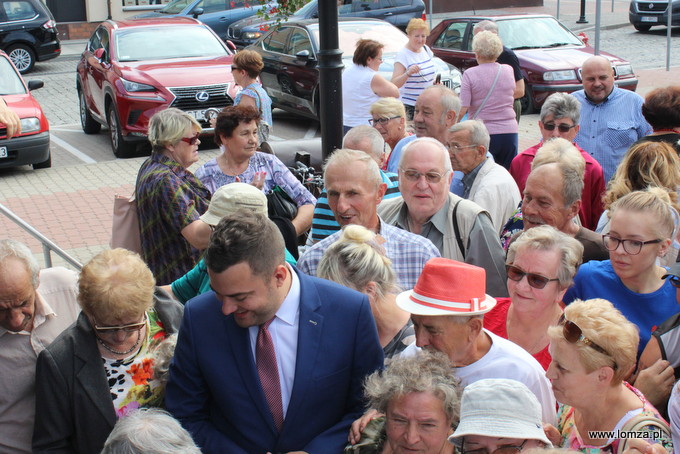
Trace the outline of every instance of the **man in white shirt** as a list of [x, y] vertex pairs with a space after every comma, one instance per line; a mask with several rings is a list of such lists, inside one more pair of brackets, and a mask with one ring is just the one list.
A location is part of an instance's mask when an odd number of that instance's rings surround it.
[[77, 301], [77, 273], [60, 267], [41, 270], [30, 249], [20, 242], [13, 240], [0, 240], [0, 371], [0, 447], [0, 452], [32, 453], [31, 441], [35, 411], [35, 367], [38, 354], [54, 340], [61, 332], [75, 321], [80, 310]]

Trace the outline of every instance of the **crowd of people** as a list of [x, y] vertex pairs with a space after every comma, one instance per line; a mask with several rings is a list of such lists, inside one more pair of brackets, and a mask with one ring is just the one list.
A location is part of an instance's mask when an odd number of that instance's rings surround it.
[[[543, 103], [538, 124], [543, 141], [519, 153], [515, 101], [524, 91], [492, 22], [478, 23], [472, 45], [480, 65], [465, 72], [460, 97], [434, 80], [425, 22], [416, 18], [407, 29], [409, 41], [398, 57], [391, 81], [377, 74], [383, 45], [374, 40], [358, 40], [353, 66], [345, 72], [358, 86], [344, 97], [346, 136], [342, 147], [323, 164], [324, 190], [318, 200], [263, 143], [272, 125], [271, 101], [256, 79], [263, 66], [255, 52], [239, 51], [231, 67], [242, 94], [214, 120], [215, 140], [223, 152], [193, 173], [188, 169], [198, 161], [201, 127], [191, 116], [173, 107], [156, 113], [149, 123], [150, 157], [141, 165], [136, 183], [142, 254], [116, 248], [96, 254], [78, 273], [57, 267], [41, 270], [28, 247], [12, 239], [0, 239], [0, 452], [139, 453], [336, 453], [511, 454], [523, 451], [665, 454], [680, 442], [680, 330], [680, 286], [678, 190], [680, 186], [680, 87], [658, 88], [643, 98], [615, 86], [612, 68], [604, 57], [594, 56], [583, 64], [583, 89], [572, 94], [554, 93]], [[0, 116], [10, 135], [18, 130], [0, 104]], [[299, 237], [312, 229], [310, 244], [298, 249]]]

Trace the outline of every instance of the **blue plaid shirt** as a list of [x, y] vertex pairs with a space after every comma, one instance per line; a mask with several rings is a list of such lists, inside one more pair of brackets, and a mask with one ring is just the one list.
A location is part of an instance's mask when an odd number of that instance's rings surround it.
[[[440, 257], [439, 251], [430, 240], [386, 223], [380, 218], [380, 235], [386, 240], [383, 245], [387, 256], [392, 261], [392, 265], [397, 277], [398, 285], [404, 290], [413, 289], [426, 262], [433, 257]], [[309, 275], [315, 276], [319, 262], [327, 248], [339, 238], [342, 232], [339, 231], [314, 245], [305, 252], [298, 262], [298, 269]]]

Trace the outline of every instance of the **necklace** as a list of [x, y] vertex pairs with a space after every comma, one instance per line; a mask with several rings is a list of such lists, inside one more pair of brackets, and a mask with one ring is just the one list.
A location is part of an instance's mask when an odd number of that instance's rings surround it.
[[138, 333], [138, 338], [133, 346], [129, 350], [125, 351], [118, 351], [112, 348], [104, 341], [100, 337], [96, 335], [95, 336], [98, 342], [108, 351], [114, 354], [119, 355], [126, 355], [132, 353], [139, 346], [141, 339], [141, 335], [139, 330]]

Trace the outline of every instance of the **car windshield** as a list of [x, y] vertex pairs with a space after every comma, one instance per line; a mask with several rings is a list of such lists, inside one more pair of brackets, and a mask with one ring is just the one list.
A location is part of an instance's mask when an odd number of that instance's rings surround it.
[[[179, 14], [183, 10], [191, 3], [195, 0], [174, 0], [158, 11], [159, 12], [165, 14]], [[196, 6], [200, 6], [200, 4]]]
[[[407, 36], [397, 28], [388, 23], [366, 22], [339, 22], [339, 46], [343, 53], [343, 57], [353, 56], [358, 39], [372, 39], [377, 41], [384, 45], [383, 52], [384, 58], [391, 54], [395, 54], [403, 48], [408, 40]], [[315, 37], [317, 44], [319, 41], [319, 31], [318, 24], [314, 24], [309, 26], [310, 31]]]
[[505, 46], [516, 50], [523, 49], [555, 47], [576, 45], [581, 46], [582, 42], [572, 33], [562, 26], [558, 21], [551, 17], [525, 18], [506, 20], [498, 20], [499, 34]]
[[6, 95], [25, 94], [26, 90], [19, 76], [7, 58], [2, 57], [0, 60], [0, 95]]
[[181, 26], [163, 27], [159, 26], [125, 30], [115, 34], [115, 46], [118, 61], [123, 62], [198, 57], [216, 57], [228, 55], [227, 50], [215, 36], [204, 26]]

